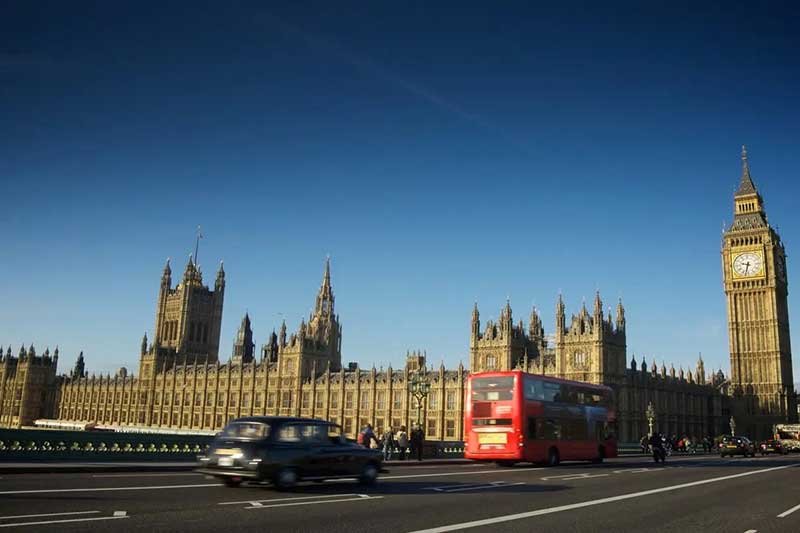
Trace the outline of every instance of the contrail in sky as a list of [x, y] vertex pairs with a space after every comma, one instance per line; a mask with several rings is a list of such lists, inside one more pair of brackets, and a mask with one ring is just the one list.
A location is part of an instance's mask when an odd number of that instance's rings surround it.
[[272, 14], [266, 15], [288, 34], [298, 37], [316, 50], [326, 53], [345, 63], [349, 64], [391, 85], [400, 87], [409, 93], [468, 122], [472, 123], [492, 133], [500, 136], [512, 144], [528, 153], [531, 151], [529, 147], [513, 139], [498, 127], [484, 120], [479, 116], [464, 109], [455, 103], [439, 95], [434, 91], [424, 86], [401, 77], [366, 56], [351, 51], [339, 44], [314, 34], [286, 21], [279, 17]]

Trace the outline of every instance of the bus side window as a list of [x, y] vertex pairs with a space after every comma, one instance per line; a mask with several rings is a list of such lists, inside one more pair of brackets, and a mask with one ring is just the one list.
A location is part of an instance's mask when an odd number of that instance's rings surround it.
[[561, 440], [561, 426], [559, 421], [554, 419], [547, 419], [544, 425], [543, 438], [549, 440]]
[[527, 422], [526, 439], [537, 439], [537, 429], [536, 427], [537, 421], [535, 417], [527, 417]]

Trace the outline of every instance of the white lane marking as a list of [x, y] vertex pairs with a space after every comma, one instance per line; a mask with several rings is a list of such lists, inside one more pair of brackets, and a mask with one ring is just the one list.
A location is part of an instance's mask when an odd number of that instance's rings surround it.
[[320, 495], [297, 497], [260, 500], [230, 501], [228, 502], [219, 502], [218, 505], [234, 505], [241, 504], [264, 503], [279, 502], [314, 499], [334, 498], [341, 497], [362, 496], [364, 495], [353, 493], [346, 494]]
[[572, 473], [570, 474], [561, 475], [555, 476], [549, 476], [540, 478], [540, 479], [545, 480], [564, 478], [576, 476], [588, 475], [588, 473]]
[[162, 477], [185, 476], [201, 476], [202, 474], [191, 472], [193, 473], [154, 473], [118, 474], [97, 474], [91, 476], [94, 478], [107, 478], [130, 477]]
[[471, 485], [454, 485], [442, 487], [430, 487], [427, 489], [448, 493], [478, 490], [501, 488], [513, 486], [524, 485], [524, 482], [509, 483], [502, 481], [498, 481], [487, 484]]
[[351, 498], [332, 499], [312, 501], [308, 501], [284, 503], [280, 503], [268, 505], [259, 504], [258, 506], [244, 507], [245, 510], [262, 509], [281, 507], [327, 504], [345, 502], [374, 500], [377, 499], [383, 499], [383, 496], [372, 496], [361, 494]]
[[167, 489], [190, 488], [219, 487], [224, 485], [216, 483], [208, 484], [180, 485], [144, 486], [122, 487], [86, 488], [54, 489], [19, 490], [13, 491], [1, 491], [0, 495], [15, 494], [28, 494], [51, 493], [84, 492], [126, 491], [133, 490], [158, 490]]
[[415, 478], [430, 477], [453, 476], [470, 475], [491, 474], [495, 474], [509, 472], [524, 473], [538, 470], [542, 470], [542, 468], [519, 468], [515, 469], [499, 469], [480, 471], [456, 472], [431, 473], [423, 474], [400, 475], [390, 476], [382, 476], [378, 479], [400, 479]]
[[526, 512], [467, 522], [448, 525], [410, 532], [412, 533], [442, 533], [512, 521], [587, 507], [661, 493], [701, 485], [790, 468], [798, 465], [784, 465], [775, 467], [697, 481], [685, 483], [643, 491], [565, 505]]
[[463, 464], [441, 464], [427, 465], [423, 462], [419, 464], [408, 464], [412, 461], [405, 461], [399, 462], [394, 460], [390, 462], [384, 462], [383, 466], [388, 468], [397, 467], [401, 467], [404, 469], [418, 469], [422, 468], [427, 469], [452, 468], [463, 468], [486, 467], [486, 463], [478, 462]]
[[602, 474], [580, 473], [569, 474], [556, 476], [550, 476], [539, 478], [542, 480], [547, 481], [553, 479], [570, 480], [610, 476], [606, 473]]
[[779, 518], [784, 518], [788, 516], [798, 510], [800, 510], [800, 505], [798, 505], [776, 516]]
[[92, 514], [97, 514], [101, 512], [97, 510], [91, 511], [69, 512], [54, 513], [36, 514], [21, 515], [7, 516], [0, 516], [0, 520], [5, 520], [27, 518], [33, 518], [53, 516], [65, 516], [69, 515]]
[[563, 481], [570, 480], [586, 479], [588, 478], [605, 477], [610, 475], [608, 474], [581, 474], [583, 475], [578, 475], [571, 477], [566, 477], [562, 478]]
[[[76, 488], [62, 489], [42, 489], [28, 490], [0, 491], [0, 495], [15, 494], [32, 494], [49, 493], [82, 492], [124, 491], [135, 490], [157, 490], [187, 488], [196, 488], [219, 487], [224, 485], [220, 483], [205, 483], [207, 484], [144, 486], [117, 487]], [[399, 479], [469, 475], [496, 474], [505, 472], [524, 473], [542, 469], [540, 468], [520, 468], [516, 469], [497, 469], [481, 471], [449, 472], [387, 476], [382, 476], [378, 479]], [[347, 479], [329, 480], [335, 482], [348, 481], [356, 478], [345, 478]]]
[[83, 518], [66, 519], [17, 523], [7, 524], [0, 524], [0, 528], [17, 527], [37, 525], [83, 522], [123, 519], [129, 518], [126, 511], [115, 511], [112, 516], [105, 517]]
[[652, 472], [659, 471], [662, 469], [649, 468], [646, 467], [642, 468], [634, 469], [618, 470], [614, 470], [613, 472], [614, 474], [631, 473], [637, 473]]
[[757, 530], [753, 529], [751, 529], [744, 532], [745, 533], [757, 533]]

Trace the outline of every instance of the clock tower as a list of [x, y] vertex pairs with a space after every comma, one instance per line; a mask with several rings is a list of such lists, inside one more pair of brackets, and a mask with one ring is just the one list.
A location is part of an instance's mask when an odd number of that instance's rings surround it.
[[785, 250], [778, 234], [768, 223], [762, 197], [757, 190], [750, 175], [746, 149], [742, 147], [742, 174], [739, 186], [734, 196], [734, 221], [723, 236], [722, 255], [723, 278], [727, 304], [732, 393], [734, 397], [733, 412], [742, 433], [754, 438], [763, 438], [771, 434], [773, 424], [793, 421], [797, 419], [796, 398], [794, 392], [787, 300], [788, 288], [785, 265]]

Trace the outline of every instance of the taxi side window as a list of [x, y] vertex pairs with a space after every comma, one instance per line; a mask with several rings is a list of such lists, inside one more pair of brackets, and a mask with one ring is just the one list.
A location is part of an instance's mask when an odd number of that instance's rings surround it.
[[305, 442], [316, 444], [330, 444], [327, 433], [327, 426], [316, 424], [307, 425], [301, 426], [301, 433]]
[[336, 425], [331, 425], [326, 428], [327, 433], [328, 441], [332, 443], [337, 445], [345, 443], [345, 439], [340, 426]]
[[301, 442], [302, 440], [301, 426], [294, 424], [288, 424], [281, 427], [278, 432], [278, 440], [282, 442]]

